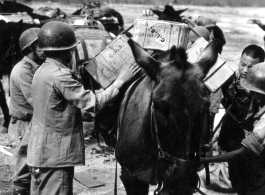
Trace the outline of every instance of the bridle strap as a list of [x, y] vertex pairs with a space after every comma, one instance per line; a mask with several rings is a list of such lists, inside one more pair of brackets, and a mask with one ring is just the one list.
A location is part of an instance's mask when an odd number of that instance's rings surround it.
[[[167, 153], [168, 152], [163, 151], [163, 149], [162, 149], [158, 134], [158, 128], [157, 121], [155, 115], [155, 111], [154, 104], [152, 101], [151, 108], [151, 126], [154, 132], [154, 135], [156, 140], [158, 152], [158, 155], [159, 159], [163, 159], [168, 161], [179, 166], [186, 167], [184, 166], [189, 166], [196, 167], [196, 163], [193, 161], [191, 161], [179, 158]], [[152, 125], [153, 124], [155, 125]]]

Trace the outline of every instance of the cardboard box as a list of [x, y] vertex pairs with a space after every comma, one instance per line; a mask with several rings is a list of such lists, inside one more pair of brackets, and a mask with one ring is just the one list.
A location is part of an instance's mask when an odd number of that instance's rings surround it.
[[108, 87], [109, 85], [115, 81], [119, 73], [121, 68], [124, 66], [128, 66], [132, 64], [136, 63], [135, 59], [132, 52], [131, 48], [128, 43], [129, 38], [125, 35], [123, 35], [118, 37], [111, 43], [100, 53], [93, 59], [88, 62], [88, 64], [86, 64], [85, 68], [93, 77], [104, 89]]
[[186, 49], [188, 41], [189, 32], [188, 25], [181, 23], [173, 22], [158, 20], [152, 20], [136, 19], [134, 21], [133, 40], [139, 44], [142, 47], [146, 49], [159, 50], [165, 51], [168, 50], [174, 45], [177, 47], [183, 47]]
[[[204, 83], [211, 92], [214, 92], [219, 89], [226, 80], [232, 75], [233, 75], [234, 71], [227, 62], [223, 59], [221, 55], [218, 54], [218, 58], [216, 62], [209, 71], [204, 79]], [[206, 47], [209, 43], [203, 38], [201, 37], [196, 40], [196, 41], [191, 47], [191, 48], [186, 51], [188, 56], [188, 61], [191, 63], [195, 63], [202, 52]]]

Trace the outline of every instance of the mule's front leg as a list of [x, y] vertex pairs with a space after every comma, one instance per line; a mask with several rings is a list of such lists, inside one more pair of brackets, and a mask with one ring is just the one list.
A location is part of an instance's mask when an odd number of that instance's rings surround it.
[[148, 195], [149, 188], [149, 184], [147, 184], [138, 180], [137, 178], [133, 177], [129, 171], [126, 168], [122, 167], [121, 175], [120, 177], [122, 181], [126, 191], [127, 195]]

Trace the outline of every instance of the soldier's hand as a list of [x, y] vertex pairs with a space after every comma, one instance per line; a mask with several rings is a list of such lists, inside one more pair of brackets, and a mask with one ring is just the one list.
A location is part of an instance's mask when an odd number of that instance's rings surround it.
[[119, 89], [126, 83], [128, 82], [136, 76], [141, 70], [140, 66], [139, 65], [135, 63], [136, 64], [132, 64], [129, 66], [124, 66], [121, 70], [118, 76], [118, 77], [114, 83], [115, 86]]
[[95, 118], [95, 114], [90, 112], [87, 112], [83, 110], [81, 110], [82, 117], [82, 121], [87, 122], [93, 122]]

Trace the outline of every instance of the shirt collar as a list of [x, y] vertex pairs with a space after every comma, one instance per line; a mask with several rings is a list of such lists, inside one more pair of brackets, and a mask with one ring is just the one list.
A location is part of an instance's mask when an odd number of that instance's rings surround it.
[[68, 67], [58, 61], [51, 58], [46, 58], [45, 64], [46, 63], [52, 63], [58, 66], [58, 67], [70, 69]]
[[39, 65], [28, 57], [26, 56], [25, 55], [23, 59], [31, 64], [34, 70], [35, 71], [39, 66]]
[[263, 106], [259, 111], [259, 112], [255, 114], [254, 118], [262, 117], [260, 116], [263, 115], [265, 112], [265, 106]]

